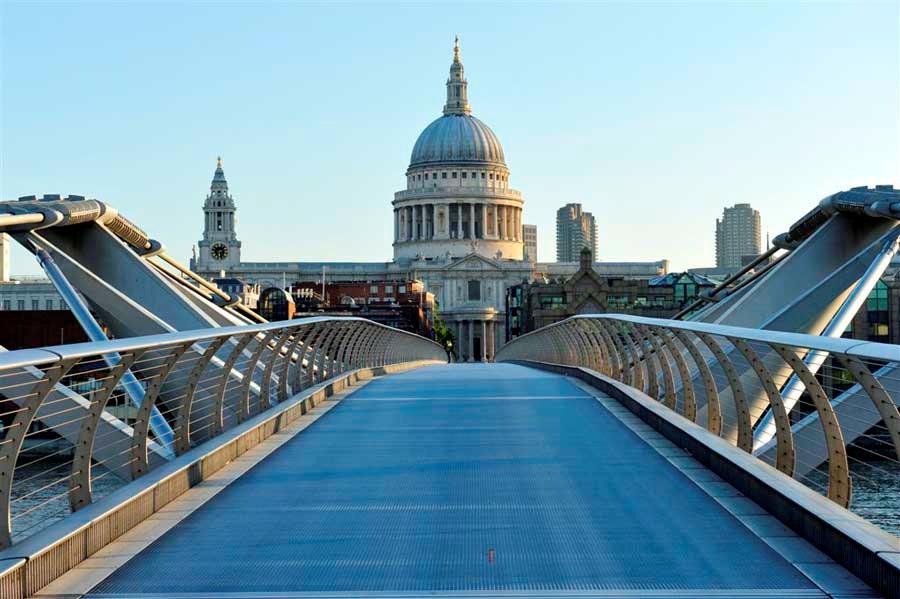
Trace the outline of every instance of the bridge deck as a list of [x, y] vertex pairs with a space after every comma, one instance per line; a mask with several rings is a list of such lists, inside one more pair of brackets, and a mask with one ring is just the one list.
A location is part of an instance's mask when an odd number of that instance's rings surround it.
[[357, 392], [228, 487], [96, 587], [90, 596], [226, 594], [281, 596], [309, 593], [496, 591], [549, 592], [577, 591], [585, 594], [766, 597], [823, 596], [814, 584], [593, 398], [565, 378], [517, 366], [499, 364], [432, 367], [378, 379]]

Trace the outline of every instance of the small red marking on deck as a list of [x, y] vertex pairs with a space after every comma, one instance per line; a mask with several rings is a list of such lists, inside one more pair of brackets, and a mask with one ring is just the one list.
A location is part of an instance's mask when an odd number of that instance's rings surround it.
[[489, 548], [487, 555], [489, 564], [493, 564], [495, 561], [495, 551], [493, 548]]

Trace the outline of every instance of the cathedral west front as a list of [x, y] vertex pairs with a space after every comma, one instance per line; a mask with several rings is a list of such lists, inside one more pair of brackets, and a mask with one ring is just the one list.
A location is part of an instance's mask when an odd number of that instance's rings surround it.
[[424, 129], [415, 143], [405, 175], [406, 187], [393, 196], [393, 260], [389, 262], [299, 262], [291, 263], [245, 262], [240, 259], [241, 243], [236, 235], [235, 203], [230, 194], [220, 159], [217, 163], [209, 194], [203, 204], [204, 232], [191, 261], [192, 270], [205, 277], [217, 277], [223, 274], [267, 287], [281, 287], [284, 281], [319, 281], [325, 272], [330, 281], [397, 281], [420, 280], [435, 297], [440, 317], [453, 333], [458, 360], [492, 360], [497, 349], [505, 342], [505, 300], [507, 288], [525, 281], [571, 275], [579, 268], [577, 263], [534, 263], [524, 255], [522, 194], [509, 186], [509, 172], [499, 138], [485, 123], [473, 116], [457, 39], [446, 87], [446, 98], [441, 115]]

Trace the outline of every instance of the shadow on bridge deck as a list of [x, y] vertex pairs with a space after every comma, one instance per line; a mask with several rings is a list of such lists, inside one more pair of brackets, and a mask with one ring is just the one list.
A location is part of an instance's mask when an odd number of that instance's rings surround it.
[[430, 367], [374, 380], [287, 443], [98, 585], [89, 596], [216, 594], [287, 596], [308, 593], [515, 591], [552, 594], [571, 590], [606, 596], [718, 596], [765, 597], [824, 596], [814, 584], [597, 401], [566, 378], [514, 365], [477, 364]]

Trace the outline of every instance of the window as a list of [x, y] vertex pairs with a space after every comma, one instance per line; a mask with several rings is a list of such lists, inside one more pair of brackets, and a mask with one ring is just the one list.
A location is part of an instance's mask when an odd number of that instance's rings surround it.
[[868, 331], [867, 340], [886, 343], [890, 341], [889, 336], [889, 322], [888, 289], [886, 285], [883, 281], [878, 281], [868, 296], [866, 303], [868, 327]]
[[481, 286], [480, 281], [476, 280], [468, 281], [468, 301], [481, 301]]
[[494, 176], [493, 173], [490, 173], [489, 175], [489, 179], [492, 180], [493, 180]]
[[435, 180], [438, 178], [436, 172], [432, 173], [432, 179]]
[[64, 300], [60, 300], [60, 309], [63, 310], [67, 310], [68, 308], [66, 303]]
[[647, 306], [648, 304], [648, 298], [645, 296], [637, 296], [635, 300], [635, 306]]
[[370, 287], [370, 295], [377, 295], [378, 291], [378, 287], [377, 285], [373, 285], [371, 286]]
[[21, 299], [19, 300], [17, 300], [17, 309], [20, 310], [25, 310], [25, 300]]
[[3, 300], [3, 310], [10, 310], [11, 308], [11, 301], [9, 300]]
[[564, 307], [565, 303], [562, 295], [543, 295], [539, 297], [539, 301], [541, 309], [560, 309]]
[[457, 172], [452, 172], [452, 178], [455, 179], [457, 178]]
[[609, 308], [623, 308], [627, 307], [628, 303], [628, 295], [609, 295], [607, 298], [607, 304]]
[[886, 311], [888, 308], [888, 291], [887, 287], [883, 281], [878, 281], [870, 293], [867, 299], [866, 305], [869, 312], [880, 311]]
[[485, 172], [481, 172], [481, 178], [484, 179], [486, 178], [486, 174]]
[[406, 286], [404, 285], [402, 285], [398, 287], [398, 293], [401, 294], [405, 294], [406, 292]]
[[45, 309], [48, 310], [53, 310], [53, 300], [48, 298], [45, 302]]
[[393, 291], [393, 286], [391, 285], [386, 285], [385, 288], [385, 292], [388, 293], [392, 293]]
[[442, 179], [446, 179], [447, 178], [447, 174], [446, 172], [442, 172]]
[[467, 178], [468, 173], [466, 172], [462, 172], [461, 175], [462, 173], [462, 178]]
[[37, 299], [33, 299], [31, 303], [31, 309], [34, 310], [39, 310], [39, 300]]

